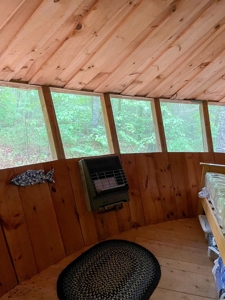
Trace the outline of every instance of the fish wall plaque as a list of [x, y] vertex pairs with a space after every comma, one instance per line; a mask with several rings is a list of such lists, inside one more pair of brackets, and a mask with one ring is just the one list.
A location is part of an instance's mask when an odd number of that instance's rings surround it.
[[12, 183], [19, 186], [27, 186], [36, 184], [40, 183], [44, 183], [46, 181], [50, 181], [48, 182], [54, 183], [53, 174], [54, 170], [53, 167], [50, 171], [45, 174], [44, 171], [45, 170], [28, 170], [12, 179], [11, 182]]

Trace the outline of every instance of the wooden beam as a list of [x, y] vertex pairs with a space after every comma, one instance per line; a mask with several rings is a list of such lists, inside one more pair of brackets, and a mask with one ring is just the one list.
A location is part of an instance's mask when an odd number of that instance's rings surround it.
[[111, 103], [109, 94], [103, 94], [101, 97], [101, 102], [103, 113], [106, 129], [107, 137], [110, 149], [110, 153], [115, 154], [120, 154], [120, 149], [117, 134], [116, 128], [113, 115]]
[[210, 122], [209, 116], [208, 105], [207, 101], [203, 101], [200, 105], [200, 113], [202, 129], [203, 142], [204, 146], [204, 151], [207, 152], [213, 152], [213, 144], [211, 131]]
[[46, 86], [42, 86], [39, 90], [39, 95], [42, 107], [44, 117], [46, 125], [49, 141], [53, 158], [54, 159], [64, 159], [65, 155], [62, 142], [60, 133], [57, 121], [53, 103], [51, 95], [50, 88]]
[[152, 112], [155, 129], [157, 146], [159, 151], [163, 152], [167, 152], [167, 147], [165, 133], [163, 123], [161, 110], [160, 106], [160, 102], [158, 98], [155, 98], [151, 103]]

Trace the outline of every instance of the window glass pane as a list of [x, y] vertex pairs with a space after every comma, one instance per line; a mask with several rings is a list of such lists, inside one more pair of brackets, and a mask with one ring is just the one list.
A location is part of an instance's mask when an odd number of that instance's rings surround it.
[[199, 104], [189, 104], [165, 102], [161, 101], [161, 107], [164, 127], [167, 145], [168, 152], [204, 152], [203, 144], [201, 124], [200, 117]]
[[213, 142], [214, 150], [216, 152], [225, 152], [225, 106], [211, 105], [208, 106], [209, 110], [209, 113], [211, 129]]
[[139, 153], [154, 152], [158, 151], [156, 141], [154, 125], [151, 108], [151, 101], [132, 100], [126, 99], [111, 98], [111, 100], [114, 117], [121, 153]]
[[49, 145], [47, 133], [37, 90], [23, 90], [15, 88], [5, 87], [0, 87], [0, 169], [11, 167], [30, 164], [52, 160], [52, 157]]
[[60, 131], [64, 148], [65, 154], [67, 158], [98, 155], [109, 154], [109, 148], [101, 106], [100, 97], [94, 96], [62, 93], [52, 92], [52, 96]]

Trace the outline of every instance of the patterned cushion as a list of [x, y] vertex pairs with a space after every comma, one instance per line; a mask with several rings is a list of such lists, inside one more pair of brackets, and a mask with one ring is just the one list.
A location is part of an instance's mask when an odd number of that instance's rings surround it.
[[60, 300], [105, 300], [109, 299], [118, 300], [127, 299], [132, 300], [148, 300], [159, 282], [161, 275], [160, 265], [154, 255], [149, 251], [143, 247], [135, 243], [123, 240], [109, 240], [100, 243], [91, 248], [66, 267], [59, 276], [57, 284], [57, 292]]

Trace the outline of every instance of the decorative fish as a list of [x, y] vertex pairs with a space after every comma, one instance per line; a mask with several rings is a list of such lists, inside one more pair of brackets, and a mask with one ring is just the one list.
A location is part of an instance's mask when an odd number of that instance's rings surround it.
[[44, 170], [28, 170], [12, 179], [11, 182], [12, 183], [19, 186], [27, 186], [36, 184], [40, 183], [44, 183], [46, 181], [50, 181], [48, 182], [54, 183], [53, 175], [54, 169], [52, 169], [46, 174], [45, 175]]

